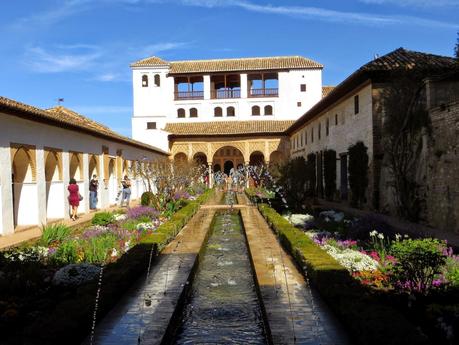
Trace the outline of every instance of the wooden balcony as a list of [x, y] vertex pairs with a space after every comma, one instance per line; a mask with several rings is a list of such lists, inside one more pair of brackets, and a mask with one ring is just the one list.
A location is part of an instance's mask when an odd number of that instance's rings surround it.
[[241, 91], [238, 89], [232, 90], [234, 89], [225, 89], [221, 90], [211, 90], [211, 98], [214, 99], [219, 99], [236, 98], [240, 98], [241, 96]]
[[175, 100], [199, 100], [204, 99], [204, 91], [178, 91], [180, 92], [175, 92]]
[[249, 97], [278, 97], [278, 88], [263, 88], [259, 89], [250, 89], [249, 92]]

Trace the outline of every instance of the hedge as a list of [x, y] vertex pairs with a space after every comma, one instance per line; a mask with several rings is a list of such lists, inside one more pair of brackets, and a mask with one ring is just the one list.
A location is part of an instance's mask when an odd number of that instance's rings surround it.
[[300, 230], [296, 228], [273, 209], [265, 204], [259, 204], [259, 210], [276, 233], [285, 249], [292, 255], [310, 281], [318, 290], [322, 297], [346, 327], [350, 335], [357, 344], [379, 344], [383, 345], [400, 344], [429, 344], [428, 338], [399, 311], [388, 303], [385, 297], [362, 285], [353, 278], [348, 271]]
[[[106, 313], [111, 310], [124, 294], [146, 269], [151, 251], [154, 250], [154, 256], [171, 241], [198, 210], [201, 204], [205, 203], [212, 195], [215, 190], [211, 189], [207, 191], [195, 200], [190, 202], [176, 213], [166, 222], [160, 226], [154, 234], [145, 236], [131, 249], [115, 262], [105, 266], [97, 319], [101, 320]], [[34, 323], [24, 327], [24, 343], [43, 344], [80, 344], [90, 331], [98, 282], [91, 282], [71, 290], [67, 289], [63, 290], [56, 288], [53, 307], [46, 313], [46, 317], [38, 317]]]

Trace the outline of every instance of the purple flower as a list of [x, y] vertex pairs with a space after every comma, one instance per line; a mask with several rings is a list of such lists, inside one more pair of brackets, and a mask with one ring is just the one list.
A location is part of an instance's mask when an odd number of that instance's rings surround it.
[[152, 219], [156, 218], [159, 214], [159, 213], [156, 209], [146, 206], [137, 206], [139, 207], [135, 207], [128, 209], [127, 214], [128, 218], [135, 219], [139, 218], [143, 216], [146, 216]]

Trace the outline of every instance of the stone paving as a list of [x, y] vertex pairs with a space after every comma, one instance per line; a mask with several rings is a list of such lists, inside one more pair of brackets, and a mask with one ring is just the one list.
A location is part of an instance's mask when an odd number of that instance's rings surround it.
[[[188, 282], [199, 253], [208, 233], [215, 211], [203, 209], [196, 214], [177, 236], [161, 253], [155, 263], [148, 279], [142, 278], [137, 281], [134, 286], [105, 318], [97, 325], [95, 334], [92, 343], [100, 345], [129, 344], [160, 344], [162, 341], [184, 289]], [[90, 336], [83, 344], [91, 344]], [[103, 298], [103, 290], [100, 297]]]
[[[347, 336], [326, 306], [320, 299], [315, 291], [311, 290], [304, 278], [295, 265], [291, 257], [283, 250], [276, 237], [258, 210], [254, 207], [246, 207], [241, 209], [241, 213], [253, 261], [268, 322], [271, 332], [273, 344], [350, 344]], [[247, 204], [244, 196], [239, 196], [240, 202]]]

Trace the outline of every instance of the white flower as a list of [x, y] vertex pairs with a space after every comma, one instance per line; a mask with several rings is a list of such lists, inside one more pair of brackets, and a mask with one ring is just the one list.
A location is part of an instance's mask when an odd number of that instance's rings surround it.
[[130, 248], [130, 246], [131, 244], [129, 240], [125, 242], [124, 247], [124, 251], [127, 252]]
[[379, 233], [378, 236], [379, 239], [384, 239], [384, 235], [381, 233]]
[[116, 221], [122, 221], [127, 219], [127, 215], [123, 214], [115, 214], [114, 217]]
[[371, 237], [373, 237], [377, 235], [379, 233], [375, 230], [374, 230], [369, 233]]
[[340, 263], [344, 267], [348, 270], [352, 272], [359, 271], [375, 271], [378, 267], [378, 262], [373, 259], [369, 256], [356, 250], [350, 249], [349, 248], [342, 250], [330, 245], [326, 244], [320, 248], [322, 248], [327, 251], [327, 253]]
[[401, 235], [397, 233], [395, 236], [396, 240], [399, 241], [400, 240], [402, 236]]
[[112, 250], [111, 257], [113, 257], [113, 258], [118, 256], [118, 252], [117, 252], [116, 248], [113, 248]]

